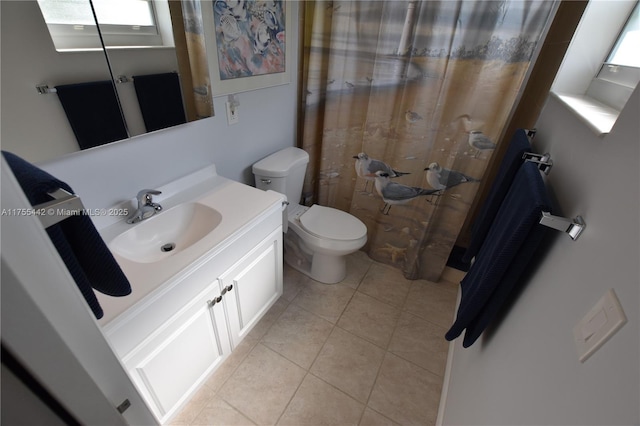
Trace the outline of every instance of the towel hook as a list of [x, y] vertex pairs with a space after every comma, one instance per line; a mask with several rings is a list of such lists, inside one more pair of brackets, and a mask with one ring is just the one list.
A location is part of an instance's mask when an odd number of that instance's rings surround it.
[[56, 93], [58, 89], [54, 88], [50, 88], [47, 84], [37, 84], [36, 87], [37, 92], [42, 95], [43, 94]]

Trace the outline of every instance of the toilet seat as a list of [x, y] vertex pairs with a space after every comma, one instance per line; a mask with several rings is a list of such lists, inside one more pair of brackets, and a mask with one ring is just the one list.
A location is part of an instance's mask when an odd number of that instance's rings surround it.
[[337, 209], [318, 205], [313, 205], [299, 217], [300, 222], [304, 230], [320, 238], [326, 238], [334, 240], [345, 241], [358, 240], [367, 234], [367, 227], [358, 219], [350, 214]]

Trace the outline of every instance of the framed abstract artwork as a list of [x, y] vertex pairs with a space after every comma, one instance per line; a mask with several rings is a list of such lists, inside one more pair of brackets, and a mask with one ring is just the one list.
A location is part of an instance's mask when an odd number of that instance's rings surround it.
[[252, 0], [217, 0], [213, 2], [213, 23], [215, 43], [215, 53], [211, 55], [213, 96], [219, 96], [290, 83], [291, 53], [291, 42], [287, 38], [287, 30], [291, 29], [291, 1], [277, 0], [260, 1]]

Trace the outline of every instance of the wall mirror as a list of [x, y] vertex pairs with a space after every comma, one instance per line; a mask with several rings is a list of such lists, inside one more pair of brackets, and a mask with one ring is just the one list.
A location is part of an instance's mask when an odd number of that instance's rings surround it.
[[[164, 0], [28, 0], [17, 2], [1, 2], [2, 78], [2, 148], [15, 153], [32, 162], [43, 162], [81, 150], [77, 128], [72, 126], [66, 104], [62, 105], [62, 92], [69, 86], [110, 81], [111, 98], [116, 95], [120, 107], [117, 112], [125, 126], [125, 131], [115, 141], [178, 124], [213, 116], [213, 110], [202, 15], [200, 0], [168, 1]], [[111, 131], [108, 115], [81, 98], [74, 107], [87, 116], [93, 116], [106, 131]], [[53, 17], [40, 6], [48, 3], [68, 6]], [[184, 120], [173, 123], [164, 121], [166, 116], [175, 117], [177, 108], [183, 111]], [[178, 95], [178, 100], [173, 103], [166, 101], [168, 92]], [[119, 12], [114, 16], [103, 4], [114, 5]], [[151, 18], [151, 22], [135, 21], [141, 14]], [[91, 19], [85, 18], [88, 10]]]

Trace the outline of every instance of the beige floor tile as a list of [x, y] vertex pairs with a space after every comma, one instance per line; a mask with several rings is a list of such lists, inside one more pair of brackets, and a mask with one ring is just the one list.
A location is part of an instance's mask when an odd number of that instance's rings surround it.
[[348, 332], [336, 327], [320, 352], [310, 371], [312, 373], [363, 403], [366, 403], [376, 378], [380, 366], [384, 357], [385, 351], [369, 342]]
[[436, 324], [448, 330], [453, 322], [457, 295], [456, 290], [452, 284], [444, 282], [438, 283], [434, 283], [423, 280], [415, 280], [412, 284], [404, 306], [404, 310]]
[[340, 284], [346, 285], [356, 290], [369, 269], [374, 262], [367, 254], [361, 251], [358, 251], [347, 256], [346, 263], [347, 261], [347, 274], [345, 278]]
[[352, 296], [355, 290], [347, 286], [340, 284], [324, 284], [309, 280], [301, 289], [292, 302], [306, 310], [311, 312], [335, 324], [339, 318]]
[[278, 423], [280, 425], [300, 426], [305, 425], [313, 426], [328, 425], [357, 425], [365, 406], [332, 386], [308, 373]]
[[454, 268], [449, 267], [445, 267], [442, 274], [440, 281], [443, 282], [443, 281], [455, 284], [456, 289], [463, 278], [466, 274], [466, 272], [458, 270]]
[[246, 426], [255, 425], [255, 423], [250, 420], [235, 409], [219, 397], [215, 397], [200, 413], [192, 423], [191, 426]]
[[306, 372], [298, 366], [259, 343], [222, 387], [219, 394], [225, 401], [257, 424], [273, 425], [283, 412], [291, 398], [302, 381]]
[[215, 396], [215, 392], [207, 386], [202, 386], [191, 399], [182, 409], [179, 413], [170, 420], [167, 425], [175, 426], [190, 425], [205, 407]]
[[283, 270], [283, 293], [282, 297], [291, 302], [296, 296], [305, 283], [311, 280], [310, 278], [298, 271], [294, 269], [285, 263]]
[[359, 291], [398, 308], [402, 308], [411, 285], [412, 281], [406, 279], [399, 270], [379, 264], [375, 264], [370, 267], [357, 291]]
[[403, 312], [399, 320], [390, 343], [388, 350], [393, 353], [422, 367], [439, 376], [444, 376], [444, 372], [446, 365], [448, 347], [448, 343], [443, 336], [447, 330], [439, 326], [411, 314], [407, 312]]
[[246, 357], [257, 343], [257, 341], [249, 338], [245, 338], [232, 352], [229, 356], [206, 381], [204, 385], [217, 392], [223, 385], [226, 381], [233, 373]]
[[400, 272], [371, 260], [363, 251], [348, 256], [348, 274], [343, 282], [335, 285], [321, 284], [285, 265], [283, 295], [177, 416], [172, 419], [170, 425], [239, 425], [268, 424], [311, 425], [332, 425], [357, 424], [368, 426], [409, 424], [430, 425], [436, 419], [441, 386], [448, 345], [443, 336], [453, 320], [460, 271], [445, 271], [441, 283], [431, 283], [424, 280], [406, 281]]
[[278, 318], [285, 310], [288, 306], [290, 302], [281, 296], [261, 319], [246, 336], [245, 339], [253, 339], [257, 341], [261, 339]]
[[434, 425], [436, 420], [442, 383], [442, 378], [428, 371], [392, 354], [387, 353], [368, 403], [370, 408], [403, 425]]
[[364, 412], [364, 413], [360, 422], [360, 426], [397, 426], [398, 424], [390, 419], [374, 411], [367, 407]]
[[352, 299], [338, 322], [338, 326], [379, 346], [383, 348], [387, 347], [401, 311], [358, 291]]
[[306, 369], [310, 367], [332, 330], [333, 324], [291, 303], [262, 339], [262, 343], [291, 361]]

